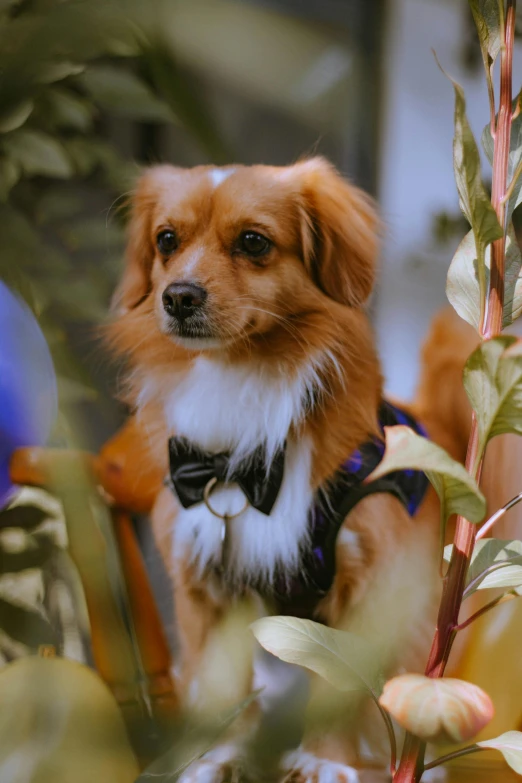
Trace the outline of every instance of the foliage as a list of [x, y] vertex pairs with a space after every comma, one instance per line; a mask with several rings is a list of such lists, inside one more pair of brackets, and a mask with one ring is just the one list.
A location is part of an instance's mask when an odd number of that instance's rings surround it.
[[[0, 277], [22, 294], [39, 318], [55, 360], [60, 380], [61, 401], [73, 402], [93, 396], [92, 380], [76, 357], [72, 342], [76, 323], [84, 327], [103, 322], [119, 269], [123, 246], [124, 199], [139, 172], [139, 166], [123, 158], [108, 138], [106, 123], [142, 123], [161, 125], [181, 122], [189, 127], [217, 162], [225, 157], [224, 145], [199, 98], [183, 90], [179, 69], [172, 52], [164, 47], [153, 24], [155, 0], [147, 4], [150, 13], [143, 14], [143, 5], [135, 0], [40, 0], [26, 3], [13, 0], [0, 4], [0, 229], [2, 236]], [[106, 212], [93, 212], [92, 204], [101, 201], [112, 206]]]
[[[512, 68], [514, 3], [510, 0], [469, 0], [480, 42], [490, 99], [490, 121], [481, 140], [494, 172], [491, 201], [483, 181], [478, 147], [469, 125], [463, 88], [452, 79], [455, 95], [453, 163], [461, 210], [471, 229], [458, 248], [448, 273], [447, 295], [455, 310], [487, 339], [471, 354], [464, 371], [464, 386], [474, 413], [465, 469], [441, 449], [402, 426], [387, 428], [385, 457], [367, 481], [399, 469], [423, 469], [440, 498], [442, 536], [448, 515], [457, 513], [456, 544], [445, 549], [445, 559], [449, 561], [439, 613], [438, 625], [426, 671], [430, 676], [406, 674], [387, 683], [379, 701], [384, 719], [389, 711], [408, 731], [399, 768], [395, 770], [393, 736], [391, 770], [395, 783], [418, 783], [424, 771], [452, 758], [485, 748], [498, 748], [513, 769], [522, 775], [522, 733], [514, 732], [460, 750], [424, 765], [425, 740], [443, 734], [458, 742], [473, 737], [491, 718], [494, 712], [489, 696], [467, 683], [442, 678], [455, 633], [504, 600], [522, 594], [521, 541], [483, 541], [476, 525], [485, 515], [485, 501], [476, 483], [488, 442], [499, 433], [522, 433], [522, 346], [513, 337], [499, 336], [502, 327], [511, 324], [522, 312], [522, 259], [512, 222], [522, 189], [522, 117], [519, 98], [513, 102], [506, 89]], [[274, 617], [254, 626], [254, 633], [265, 647], [280, 657], [311, 669], [340, 689], [350, 687], [354, 672], [360, 677], [362, 638], [340, 641], [339, 632], [323, 629], [319, 632], [313, 622]], [[481, 589], [510, 588], [460, 624], [459, 613], [462, 599]], [[496, 114], [492, 69], [500, 52], [502, 61], [501, 106]], [[488, 531], [504, 510], [490, 518], [483, 529]], [[512, 123], [506, 120], [506, 112], [513, 112]], [[500, 297], [500, 313], [494, 305]]]

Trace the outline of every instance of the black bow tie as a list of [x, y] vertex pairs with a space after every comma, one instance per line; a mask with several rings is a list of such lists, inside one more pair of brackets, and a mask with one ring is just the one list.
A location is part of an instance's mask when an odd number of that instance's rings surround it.
[[171, 437], [169, 443], [170, 479], [180, 502], [184, 508], [188, 508], [204, 500], [205, 489], [213, 479], [219, 482], [237, 483], [252, 506], [264, 514], [269, 515], [275, 503], [283, 480], [285, 451], [283, 447], [277, 452], [268, 470], [266, 466], [264, 448], [258, 448], [248, 460], [240, 464], [230, 472], [229, 467], [229, 457], [226, 453], [212, 454], [202, 452], [183, 437]]

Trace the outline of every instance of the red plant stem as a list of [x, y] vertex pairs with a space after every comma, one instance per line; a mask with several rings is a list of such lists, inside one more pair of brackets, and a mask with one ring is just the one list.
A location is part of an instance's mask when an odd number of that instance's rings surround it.
[[[467, 573], [475, 540], [476, 527], [459, 515], [457, 522], [452, 555], [447, 574], [445, 578], [435, 633], [425, 672], [427, 676], [434, 678], [443, 676], [457, 628]], [[501, 226], [505, 226], [505, 204], [503, 200], [506, 190], [512, 116], [512, 64], [516, 0], [507, 0], [505, 32], [505, 37], [501, 52], [501, 78], [499, 111], [496, 129], [493, 166], [492, 203]], [[491, 254], [491, 274], [487, 313], [482, 335], [485, 340], [501, 333], [503, 318], [505, 254], [505, 237], [493, 243]], [[425, 743], [412, 735], [406, 734], [400, 765], [394, 779], [394, 783], [419, 783], [424, 767]], [[478, 450], [478, 429], [475, 415], [473, 415], [465, 467], [479, 483], [482, 469], [482, 457]]]
[[[492, 204], [496, 212], [501, 227], [505, 229], [506, 205], [504, 198], [506, 193], [512, 118], [512, 68], [516, 7], [516, 0], [508, 0], [507, 5], [505, 29], [505, 40], [501, 52], [500, 98], [494, 150], [492, 192]], [[502, 328], [504, 293], [505, 255], [505, 232], [503, 237], [493, 242], [491, 250], [491, 274], [487, 317], [483, 337], [487, 339], [499, 334]]]
[[455, 631], [460, 631], [465, 629], [477, 619], [500, 604], [519, 597], [518, 593], [514, 589], [504, 593], [483, 606], [455, 628]]

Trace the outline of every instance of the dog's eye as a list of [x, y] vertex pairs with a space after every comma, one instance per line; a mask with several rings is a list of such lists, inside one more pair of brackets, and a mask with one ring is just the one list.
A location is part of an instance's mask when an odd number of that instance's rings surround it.
[[160, 232], [157, 236], [156, 240], [158, 249], [162, 255], [167, 256], [171, 255], [178, 247], [178, 241], [175, 232], [168, 229]]
[[270, 250], [272, 242], [261, 234], [251, 231], [246, 231], [239, 236], [238, 247], [239, 251], [253, 257], [259, 257], [265, 255]]

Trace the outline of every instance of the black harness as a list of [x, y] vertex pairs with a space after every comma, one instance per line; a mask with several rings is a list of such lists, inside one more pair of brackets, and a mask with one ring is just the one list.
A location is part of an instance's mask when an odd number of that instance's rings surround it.
[[[427, 437], [425, 430], [408, 413], [384, 400], [379, 408], [379, 421], [381, 435], [362, 444], [340, 467], [327, 484], [319, 489], [309, 512], [309, 533], [307, 546], [302, 552], [298, 570], [294, 573], [278, 572], [271, 587], [256, 585], [255, 574], [246, 586], [257, 590], [270, 602], [277, 613], [311, 618], [318, 603], [329, 591], [334, 581], [336, 565], [335, 557], [337, 537], [346, 517], [365, 496], [378, 493], [388, 493], [398, 498], [410, 515], [414, 515], [425, 496], [428, 480], [423, 472], [412, 470], [397, 471], [370, 483], [363, 483], [382, 460], [384, 453], [384, 426], [407, 425], [418, 434]], [[258, 450], [248, 461], [231, 470], [227, 454], [209, 454], [201, 451], [184, 438], [174, 437], [169, 440], [170, 483], [181, 504], [186, 508], [205, 501], [208, 487], [218, 482], [236, 483], [240, 486], [250, 504], [264, 514], [269, 515], [277, 499], [284, 473], [284, 447], [276, 454], [267, 473], [263, 449]]]

